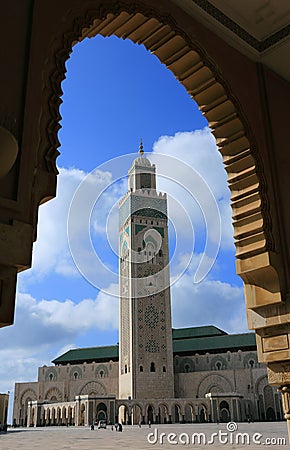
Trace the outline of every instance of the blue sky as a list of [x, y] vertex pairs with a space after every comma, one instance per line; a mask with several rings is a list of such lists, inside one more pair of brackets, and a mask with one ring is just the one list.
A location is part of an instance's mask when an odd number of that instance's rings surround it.
[[[99, 36], [76, 45], [67, 64], [67, 78], [63, 81], [62, 128], [59, 133], [61, 155], [57, 161], [60, 172], [57, 198], [40, 207], [38, 241], [34, 244], [33, 268], [19, 275], [15, 325], [1, 331], [5, 345], [1, 355], [8, 365], [0, 370], [1, 391], [13, 390], [14, 382], [37, 380], [37, 366], [45, 365], [68, 348], [109, 344], [118, 342], [118, 287], [114, 279], [103, 275], [101, 266], [86, 251], [81, 220], [88, 213], [86, 206], [89, 196], [95, 195], [102, 206], [93, 208], [89, 226], [93, 247], [100, 258], [116, 272], [117, 257], [109, 244], [115, 245], [118, 231], [116, 224], [117, 202], [126, 190], [126, 172], [137, 153], [141, 137], [148, 157], [157, 164], [158, 188], [173, 198], [169, 202], [171, 254], [178, 240], [178, 250], [171, 264], [172, 281], [180, 273], [185, 261], [192, 259], [184, 274], [172, 287], [172, 311], [174, 327], [212, 324], [231, 332], [247, 331], [242, 282], [235, 274], [233, 234], [226, 173], [206, 121], [199, 111], [197, 106], [169, 70], [143, 47], [114, 37], [106, 38]], [[78, 263], [86, 276], [80, 275], [70, 254], [67, 235], [67, 222], [70, 203], [79, 186], [92, 170], [90, 192], [85, 191], [79, 201], [79, 235], [75, 241]], [[193, 283], [197, 267], [201, 259], [207, 235], [211, 244], [215, 245], [218, 224], [206, 196], [209, 192], [218, 208], [221, 219], [221, 241], [217, 258], [211, 261], [211, 255], [207, 255], [209, 263], [214, 265], [201, 283]], [[176, 165], [176, 177], [165, 178], [175, 164], [175, 157], [191, 167]], [[182, 213], [186, 216], [193, 229], [194, 241], [183, 225]], [[201, 208], [185, 193], [187, 186], [201, 203]], [[116, 182], [118, 172], [123, 174], [121, 180]], [[178, 184], [178, 176], [182, 181], [183, 187]], [[209, 224], [206, 229], [204, 216]]]

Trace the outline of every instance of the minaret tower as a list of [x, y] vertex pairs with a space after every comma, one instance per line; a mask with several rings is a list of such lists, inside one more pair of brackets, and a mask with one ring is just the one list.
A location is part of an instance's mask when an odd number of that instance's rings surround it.
[[172, 335], [168, 244], [167, 202], [166, 194], [156, 192], [156, 179], [155, 166], [144, 156], [143, 145], [140, 141], [139, 155], [134, 161], [128, 173], [128, 191], [119, 204], [119, 284], [120, 290], [119, 397], [136, 399], [147, 398], [174, 398]]

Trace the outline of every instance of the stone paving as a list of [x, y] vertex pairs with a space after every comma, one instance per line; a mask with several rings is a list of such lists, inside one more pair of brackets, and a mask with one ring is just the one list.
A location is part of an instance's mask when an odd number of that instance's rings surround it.
[[[157, 449], [188, 448], [203, 449], [217, 447], [231, 449], [261, 449], [261, 445], [271, 448], [284, 449], [288, 447], [286, 422], [270, 423], [239, 423], [236, 431], [231, 432], [227, 431], [226, 424], [192, 424], [152, 425], [151, 429], [146, 426], [123, 426], [123, 433], [114, 431], [110, 428], [91, 431], [89, 428], [79, 427], [68, 427], [27, 428], [9, 429], [7, 434], [0, 434], [0, 450], [22, 450], [47, 449], [52, 450], [71, 449], [86, 450], [97, 449], [104, 450], [125, 449], [144, 450], [152, 448]], [[249, 433], [249, 442], [241, 443], [242, 436], [239, 437], [239, 442], [235, 442], [239, 433]], [[198, 443], [198, 435], [195, 436], [195, 442], [191, 441], [193, 433], [205, 433], [199, 437], [202, 443]], [[287, 444], [277, 444], [279, 438], [284, 438]], [[255, 433], [261, 433], [261, 437], [255, 436], [257, 443], [253, 441]], [[228, 433], [221, 435], [221, 439], [212, 433], [221, 433]], [[226, 439], [232, 439], [232, 443], [225, 443]], [[149, 437], [151, 444], [147, 438], [149, 433], [153, 433]], [[174, 432], [176, 437], [169, 434]], [[205, 437], [205, 443], [202, 442]]]

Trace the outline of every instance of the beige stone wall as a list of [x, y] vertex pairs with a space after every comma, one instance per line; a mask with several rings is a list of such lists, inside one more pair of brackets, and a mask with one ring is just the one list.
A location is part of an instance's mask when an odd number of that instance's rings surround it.
[[266, 365], [259, 363], [257, 353], [256, 351], [243, 351], [239, 350], [236, 352], [227, 352], [215, 354], [206, 353], [205, 355], [201, 355], [197, 354], [192, 356], [186, 356], [176, 355], [174, 358], [174, 372], [192, 372], [214, 370], [237, 369], [241, 369], [253, 367], [254, 368], [258, 368], [262, 367], [266, 369]]
[[2, 425], [3, 427], [3, 424], [7, 423], [8, 406], [9, 396], [8, 394], [0, 394], [0, 422]]
[[[207, 393], [229, 393], [236, 392], [242, 396], [242, 417], [252, 416], [256, 420], [280, 420], [283, 416], [282, 410], [281, 397], [277, 390], [268, 384], [267, 371], [266, 366], [257, 362], [257, 357], [256, 352], [245, 352], [240, 351], [233, 353], [198, 355], [187, 357], [175, 357], [175, 396], [183, 398], [204, 398]], [[218, 371], [216, 364], [220, 362], [222, 365]], [[251, 365], [253, 360], [253, 368]]]
[[74, 401], [76, 395], [82, 395], [94, 393], [101, 396], [112, 395], [118, 396], [118, 362], [110, 362], [73, 365], [59, 366], [43, 366], [38, 369], [38, 382], [26, 383], [16, 383], [15, 388], [14, 408], [13, 417], [17, 423], [22, 423], [21, 418], [25, 422], [27, 414], [27, 407], [28, 401], [39, 400], [37, 401], [60, 402]]
[[14, 394], [13, 419], [12, 420], [16, 422], [16, 424], [24, 425], [26, 419], [27, 421], [27, 416], [28, 402], [36, 400], [39, 398], [39, 384], [36, 382], [26, 383], [15, 383]]
[[[243, 397], [241, 401], [242, 416], [243, 420], [250, 414], [254, 419], [266, 419], [272, 407], [276, 419], [282, 419], [281, 399], [275, 388], [268, 385], [266, 366], [257, 362], [256, 352], [250, 351], [215, 354], [197, 355], [185, 357], [175, 356], [174, 363], [175, 399], [168, 399], [160, 387], [163, 373], [159, 370], [145, 376], [143, 396], [139, 403], [142, 407], [142, 415], [146, 416], [148, 404], [152, 404], [157, 411], [157, 404], [165, 404], [167, 413], [174, 416], [174, 404], [179, 405], [181, 415], [185, 413], [185, 420], [190, 421], [200, 414], [201, 409], [204, 408], [207, 419], [210, 413], [209, 400], [205, 398], [205, 393], [228, 393], [236, 392]], [[119, 366], [118, 362], [110, 362], [75, 365], [40, 367], [38, 373], [38, 382], [28, 383], [16, 383], [15, 388], [15, 396], [13, 417], [18, 424], [26, 425], [28, 402], [33, 400], [53, 402], [60, 404], [74, 400], [76, 395], [89, 395], [94, 393], [104, 397], [112, 395], [118, 397], [118, 382]], [[155, 400], [146, 396], [146, 387], [149, 383], [148, 391], [155, 391]], [[221, 369], [217, 371], [217, 363], [222, 363]], [[171, 420], [176, 421], [176, 415]]]

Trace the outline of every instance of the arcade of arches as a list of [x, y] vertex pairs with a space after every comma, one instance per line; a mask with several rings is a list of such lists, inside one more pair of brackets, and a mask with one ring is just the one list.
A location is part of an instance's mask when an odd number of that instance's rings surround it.
[[[91, 356], [95, 361], [86, 360], [81, 365], [74, 362], [75, 357], [79, 359], [86, 353], [86, 349], [70, 350], [70, 363], [65, 354], [55, 360], [56, 366], [44, 366], [39, 368], [37, 382], [16, 383], [15, 388], [13, 419], [14, 424], [22, 426], [87, 425], [103, 420], [111, 423], [120, 422], [124, 424], [139, 423], [186, 423], [227, 421], [231, 420], [240, 421], [252, 420], [257, 421], [269, 420], [274, 421], [282, 420], [283, 416], [281, 397], [275, 388], [269, 385], [265, 365], [258, 363], [254, 340], [248, 342], [254, 335], [246, 333], [239, 336], [238, 347], [234, 348], [235, 335], [221, 334], [221, 330], [210, 327], [192, 328], [173, 330], [173, 350], [178, 343], [180, 349], [186, 340], [185, 336], [189, 336], [187, 342], [194, 337], [200, 350], [202, 342], [215, 341], [216, 347], [212, 353], [203, 351], [192, 356], [192, 350], [174, 354], [174, 398], [164, 399], [160, 398], [156, 389], [156, 398], [119, 399], [119, 362], [116, 356], [118, 349], [113, 346], [106, 348], [113, 358], [109, 361], [102, 361], [99, 357], [104, 347], [95, 347]], [[232, 351], [225, 351], [219, 347], [221, 335], [224, 342], [231, 343]], [[156, 366], [156, 378], [163, 368]], [[177, 330], [180, 339], [175, 339]]]
[[[1, 108], [0, 115], [0, 319], [2, 327], [13, 323], [17, 272], [28, 269], [31, 264], [32, 245], [36, 238], [37, 218], [39, 205], [55, 196], [57, 172], [55, 161], [58, 155], [59, 110], [62, 81], [65, 75], [65, 62], [73, 45], [86, 37], [111, 34], [143, 44], [159, 58], [185, 87], [191, 97], [195, 99], [209, 123], [223, 157], [232, 194], [233, 221], [236, 244], [237, 272], [244, 280], [248, 325], [256, 332], [259, 361], [267, 364], [269, 381], [273, 385], [281, 387], [285, 417], [290, 423], [290, 340], [290, 275], [289, 270], [290, 248], [290, 216], [288, 202], [290, 188], [288, 140], [289, 96], [289, 68], [287, 64], [289, 49], [289, 14], [278, 1], [272, 6], [274, 17], [263, 13], [269, 2], [265, 1], [262, 9], [253, 1], [248, 16], [241, 2], [230, 10], [223, 0], [219, 2], [220, 12], [212, 1], [150, 0], [102, 0], [68, 0], [44, 2], [40, 0], [26, 0], [20, 3], [13, 0], [1, 3], [1, 60], [4, 68], [0, 75]], [[251, 23], [251, 13], [257, 20]]]

